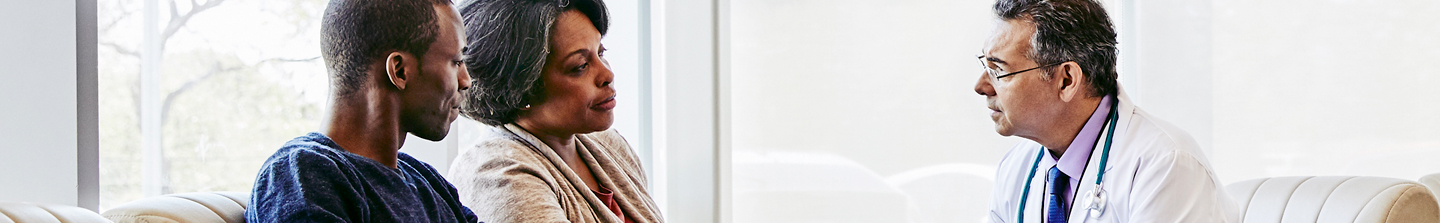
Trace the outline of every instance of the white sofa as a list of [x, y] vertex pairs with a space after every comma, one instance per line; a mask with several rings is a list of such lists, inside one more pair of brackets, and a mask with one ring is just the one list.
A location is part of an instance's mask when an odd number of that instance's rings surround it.
[[1421, 177], [1418, 181], [1429, 189], [1433, 195], [1440, 197], [1440, 173], [1431, 174], [1426, 176]]
[[20, 202], [0, 202], [0, 223], [31, 222], [55, 222], [64, 223], [111, 222], [90, 210], [73, 206], [45, 204], [39, 204]]
[[1293, 176], [1255, 179], [1234, 183], [1227, 186], [1228, 192], [1234, 197], [1242, 211], [1242, 222], [1258, 223], [1275, 222], [1417, 222], [1433, 223], [1440, 222], [1440, 208], [1430, 190], [1416, 182], [1408, 180], [1378, 177], [1352, 176]]
[[127, 203], [105, 211], [102, 216], [118, 223], [139, 222], [214, 222], [241, 223], [245, 222], [244, 213], [249, 201], [249, 192], [196, 192], [175, 194], [145, 198]]

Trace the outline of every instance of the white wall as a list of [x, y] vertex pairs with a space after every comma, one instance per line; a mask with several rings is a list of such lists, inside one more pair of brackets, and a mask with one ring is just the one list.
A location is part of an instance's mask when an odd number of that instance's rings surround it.
[[78, 205], [77, 144], [77, 100], [76, 1], [40, 1], [6, 0], [0, 3], [0, 29], [6, 33], [0, 36], [0, 68], [0, 102], [5, 108], [0, 110], [0, 155], [0, 197], [0, 201], [17, 201], [74, 205]]
[[1440, 162], [1434, 162], [1440, 151], [1440, 89], [1433, 86], [1440, 78], [1434, 61], [1440, 54], [1440, 1], [1426, 0], [1356, 1], [1316, 1], [1294, 0], [1272, 1], [1213, 0], [1213, 79], [1214, 149], [1211, 157], [1223, 181], [1231, 182], [1263, 177], [1303, 175], [1369, 175], [1415, 180], [1423, 175], [1440, 172]]
[[654, 20], [652, 24], [652, 75], [653, 131], [656, 182], [653, 193], [667, 220], [671, 222], [715, 222], [719, 220], [718, 210], [720, 182], [717, 175], [721, 169], [717, 141], [717, 120], [716, 11], [716, 1], [651, 1], [649, 6]]
[[1121, 53], [1118, 66], [1120, 84], [1135, 103], [1144, 110], [1183, 129], [1195, 139], [1203, 151], [1213, 154], [1213, 116], [1212, 81], [1214, 74], [1212, 66], [1211, 2], [1180, 0], [1116, 0], [1107, 4], [1120, 36], [1118, 40]]

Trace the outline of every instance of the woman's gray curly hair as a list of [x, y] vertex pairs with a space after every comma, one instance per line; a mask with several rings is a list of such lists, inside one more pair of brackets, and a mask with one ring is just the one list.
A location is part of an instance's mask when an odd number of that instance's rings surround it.
[[544, 84], [541, 80], [545, 60], [550, 52], [549, 41], [556, 20], [561, 13], [568, 10], [578, 10], [587, 16], [602, 36], [606, 33], [608, 26], [608, 13], [602, 0], [468, 0], [461, 8], [460, 12], [467, 35], [468, 44], [463, 51], [466, 57], [465, 62], [472, 81], [472, 87], [464, 92], [461, 101], [461, 114], [483, 123], [496, 126], [516, 122], [521, 108], [539, 100], [538, 95], [544, 90]]

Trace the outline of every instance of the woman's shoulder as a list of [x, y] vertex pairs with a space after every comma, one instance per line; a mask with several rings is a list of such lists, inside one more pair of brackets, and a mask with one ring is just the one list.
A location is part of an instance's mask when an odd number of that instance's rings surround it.
[[515, 157], [519, 156], [530, 157], [538, 157], [530, 146], [521, 136], [510, 133], [504, 127], [490, 126], [486, 127], [490, 128], [478, 137], [473, 145], [462, 149], [461, 153], [472, 153], [476, 155], [503, 157]]
[[452, 173], [457, 169], [465, 169], [469, 171], [477, 171], [481, 172], [492, 171], [502, 172], [511, 171], [515, 168], [537, 169], [543, 167], [547, 162], [545, 157], [530, 147], [524, 140], [512, 135], [498, 134], [500, 132], [492, 132], [493, 134], [485, 134], [479, 137], [472, 146], [464, 146], [460, 149], [459, 153], [452, 162]]
[[626, 139], [615, 129], [610, 129], [608, 130], [585, 134], [582, 135], [583, 138], [593, 142], [608, 150], [620, 150], [629, 153], [631, 148]]
[[619, 162], [620, 167], [628, 168], [627, 171], [637, 171], [641, 170], [639, 157], [626, 140], [618, 131], [611, 129], [609, 130], [585, 134], [580, 136], [582, 140], [587, 141], [587, 144], [596, 145], [597, 148], [591, 150], [600, 150], [612, 160]]

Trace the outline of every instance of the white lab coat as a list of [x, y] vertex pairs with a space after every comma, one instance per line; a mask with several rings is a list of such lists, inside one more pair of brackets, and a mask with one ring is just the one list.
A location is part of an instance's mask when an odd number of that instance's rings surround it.
[[[1095, 180], [1103, 151], [1106, 131], [1102, 134], [1094, 148], [1071, 204], [1069, 222], [1239, 222], [1239, 208], [1226, 192], [1211, 168], [1210, 163], [1191, 136], [1173, 125], [1157, 119], [1135, 106], [1122, 89], [1117, 96], [1118, 115], [1113, 142], [1102, 185], [1106, 197], [1102, 213], [1096, 219], [1087, 219], [1091, 191], [1096, 187]], [[990, 222], [1015, 223], [1024, 185], [1042, 145], [1032, 141], [1025, 141], [1012, 148], [998, 165], [994, 191], [990, 206]], [[1048, 200], [1046, 196], [1046, 174], [1050, 166], [1041, 166], [1033, 177], [1025, 210], [1024, 222], [1043, 223]]]

